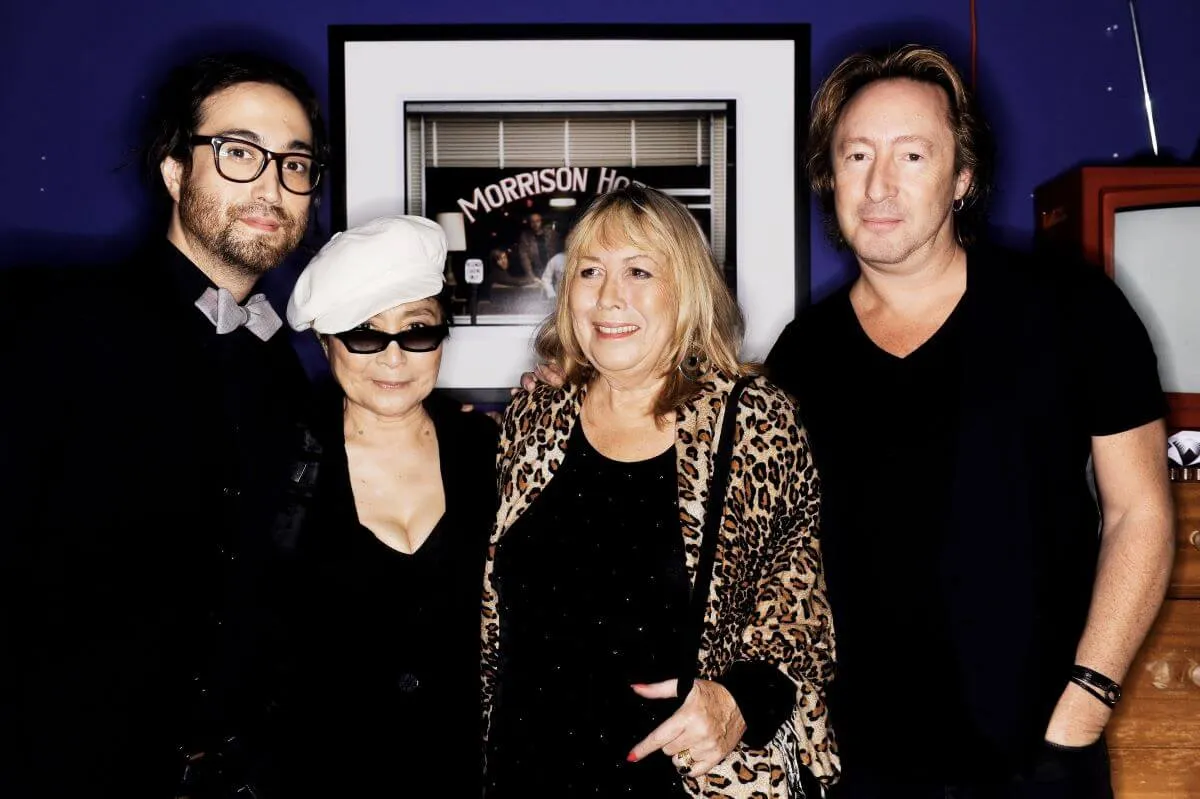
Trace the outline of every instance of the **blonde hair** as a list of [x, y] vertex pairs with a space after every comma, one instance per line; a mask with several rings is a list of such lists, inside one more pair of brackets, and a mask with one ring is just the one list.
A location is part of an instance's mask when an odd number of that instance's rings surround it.
[[660, 191], [633, 183], [595, 198], [567, 238], [565, 269], [554, 312], [539, 329], [535, 345], [538, 355], [563, 367], [568, 383], [585, 384], [596, 375], [575, 337], [568, 300], [583, 257], [598, 247], [612, 249], [630, 245], [650, 254], [667, 269], [675, 314], [675, 329], [661, 363], [667, 381], [655, 402], [655, 414], [661, 418], [700, 393], [702, 375], [696, 381], [685, 376], [681, 367], [688, 358], [702, 358], [710, 369], [735, 378], [745, 370], [738, 360], [744, 329], [743, 318], [699, 225], [683, 205]]

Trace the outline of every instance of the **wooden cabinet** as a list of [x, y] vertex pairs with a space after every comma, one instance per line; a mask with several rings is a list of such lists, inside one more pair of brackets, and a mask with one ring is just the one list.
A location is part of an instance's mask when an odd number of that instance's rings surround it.
[[1118, 799], [1200, 799], [1200, 482], [1172, 483], [1176, 506], [1177, 551], [1169, 592], [1159, 617], [1124, 681], [1124, 697], [1107, 731], [1112, 758], [1114, 790]]

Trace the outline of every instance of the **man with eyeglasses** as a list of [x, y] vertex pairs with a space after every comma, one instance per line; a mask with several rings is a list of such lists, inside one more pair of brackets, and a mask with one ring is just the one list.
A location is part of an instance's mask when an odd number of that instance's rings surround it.
[[315, 444], [301, 433], [308, 383], [274, 310], [254, 286], [298, 247], [305, 234], [328, 145], [315, 94], [302, 76], [285, 65], [253, 55], [204, 58], [174, 72], [163, 87], [147, 158], [168, 199], [166, 238], [153, 242], [128, 263], [28, 300], [40, 308], [14, 329], [39, 332], [0, 343], [19, 388], [0, 397], [0, 680], [0, 795], [16, 797], [270, 797], [252, 734], [266, 723], [270, 681], [260, 667], [275, 630], [267, 610], [277, 560], [302, 509], [307, 476], [292, 469]]

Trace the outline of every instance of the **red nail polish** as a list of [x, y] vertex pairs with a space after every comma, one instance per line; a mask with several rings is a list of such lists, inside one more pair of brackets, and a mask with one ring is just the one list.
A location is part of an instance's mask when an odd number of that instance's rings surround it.
[[635, 754], [631, 751], [627, 756], [626, 761], [632, 763], [637, 762], [637, 758]]

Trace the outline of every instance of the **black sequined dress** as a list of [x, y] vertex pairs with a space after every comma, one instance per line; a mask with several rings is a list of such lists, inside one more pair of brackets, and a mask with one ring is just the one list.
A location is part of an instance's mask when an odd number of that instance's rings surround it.
[[678, 708], [678, 700], [641, 699], [629, 686], [677, 677], [689, 591], [679, 518], [674, 447], [646, 461], [618, 463], [592, 448], [578, 422], [561, 469], [521, 519], [505, 534], [496, 551], [494, 582], [501, 605], [500, 664], [489, 742], [486, 783], [488, 799], [535, 796], [686, 797], [671, 760], [658, 752], [637, 763], [627, 763], [629, 750]]

